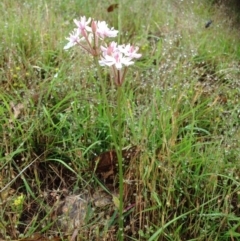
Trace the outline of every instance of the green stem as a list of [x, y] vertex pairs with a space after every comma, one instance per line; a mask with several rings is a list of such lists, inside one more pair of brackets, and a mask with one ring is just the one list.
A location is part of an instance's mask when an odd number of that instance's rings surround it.
[[118, 129], [116, 130], [114, 129], [113, 124], [112, 117], [109, 106], [108, 99], [107, 100], [106, 86], [104, 81], [101, 75], [101, 71], [100, 67], [98, 63], [98, 58], [94, 58], [96, 66], [97, 66], [98, 70], [98, 75], [100, 82], [102, 90], [102, 95], [106, 113], [108, 118], [110, 131], [113, 140], [117, 155], [118, 160], [119, 180], [119, 218], [118, 222], [119, 226], [118, 239], [119, 241], [123, 241], [124, 238], [123, 233], [123, 179], [124, 178], [123, 171], [123, 165], [122, 150], [123, 146], [122, 141], [122, 132], [123, 134], [122, 125], [122, 103], [123, 99], [122, 92], [122, 87], [117, 85], [117, 111]]
[[118, 240], [123, 240], [124, 236], [123, 238], [123, 181], [124, 177], [123, 172], [123, 167], [122, 148], [123, 148], [122, 143], [122, 132], [123, 134], [122, 126], [122, 88], [123, 87], [119, 86], [117, 88], [117, 108], [118, 128], [117, 134], [118, 140], [118, 142], [116, 146], [116, 148], [118, 144], [117, 153], [118, 160], [119, 180], [119, 225]]

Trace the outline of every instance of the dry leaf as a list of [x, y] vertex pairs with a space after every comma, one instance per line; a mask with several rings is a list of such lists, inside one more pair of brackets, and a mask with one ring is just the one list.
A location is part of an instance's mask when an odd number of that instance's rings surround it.
[[104, 207], [110, 204], [112, 204], [112, 195], [110, 195], [103, 190], [102, 189], [98, 189], [93, 193], [94, 205], [97, 207]]
[[[101, 174], [101, 175], [104, 180], [109, 179], [107, 180], [111, 180], [115, 179], [113, 178], [117, 171], [117, 167], [118, 161], [117, 154], [115, 150], [112, 150], [102, 153], [93, 160], [91, 169], [96, 169], [96, 174]], [[137, 155], [138, 151], [138, 147], [134, 146], [128, 149], [122, 150], [122, 154], [123, 162], [124, 164], [128, 164], [132, 158], [133, 158]]]
[[108, 12], [110, 12], [114, 11], [114, 9], [118, 8], [118, 4], [111, 4], [107, 9]]
[[21, 103], [19, 103], [16, 105], [15, 106], [13, 102], [10, 102], [10, 105], [13, 111], [13, 114], [15, 119], [19, 117], [20, 114], [24, 107], [25, 106]]
[[112, 195], [113, 199], [113, 204], [114, 202], [115, 207], [119, 209], [120, 203], [120, 201], [118, 197], [114, 195]]

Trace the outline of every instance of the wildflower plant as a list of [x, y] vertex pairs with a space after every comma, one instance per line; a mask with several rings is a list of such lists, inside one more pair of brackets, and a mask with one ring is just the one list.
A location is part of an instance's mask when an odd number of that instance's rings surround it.
[[66, 50], [74, 46], [78, 46], [88, 52], [89, 54], [98, 59], [98, 64], [101, 66], [107, 66], [111, 68], [114, 74], [114, 81], [117, 86], [121, 86], [124, 81], [127, 69], [127, 67], [134, 64], [134, 59], [137, 59], [141, 57], [141, 54], [137, 53], [139, 48], [129, 44], [125, 45], [119, 45], [113, 41], [109, 43], [106, 42], [106, 38], [112, 38], [117, 37], [118, 31], [113, 28], [109, 28], [107, 23], [104, 21], [96, 21], [90, 18], [86, 19], [84, 15], [80, 20], [73, 19], [76, 27], [70, 34], [67, 38], [68, 42], [64, 47], [65, 51]]
[[24, 202], [24, 195], [22, 194], [20, 195], [13, 200], [13, 204], [12, 206], [15, 211], [20, 212], [22, 211]]
[[101, 76], [101, 71], [99, 71], [99, 77], [102, 90], [102, 95], [108, 118], [111, 133], [117, 154], [118, 159], [119, 179], [119, 203], [118, 207], [119, 215], [119, 229], [118, 236], [119, 240], [123, 240], [123, 211], [124, 207], [123, 200], [123, 177], [122, 138], [122, 128], [121, 122], [122, 110], [121, 106], [124, 105], [122, 85], [123, 85], [126, 75], [128, 67], [134, 64], [134, 59], [138, 59], [142, 56], [138, 51], [139, 48], [129, 44], [125, 44], [121, 45], [113, 41], [108, 42], [107, 39], [116, 37], [119, 32], [112, 27], [110, 28], [105, 21], [99, 21], [83, 16], [79, 20], [73, 19], [76, 26], [67, 38], [68, 42], [64, 47], [65, 50], [77, 46], [89, 53], [93, 57], [98, 69], [102, 66], [109, 67], [113, 76], [113, 80], [117, 88], [117, 109], [118, 129], [113, 128], [113, 124], [112, 117], [108, 103], [104, 82]]
[[16, 215], [16, 219], [18, 222], [23, 212], [24, 200], [25, 202], [25, 196], [22, 194], [18, 196], [12, 200], [11, 208], [13, 212]]

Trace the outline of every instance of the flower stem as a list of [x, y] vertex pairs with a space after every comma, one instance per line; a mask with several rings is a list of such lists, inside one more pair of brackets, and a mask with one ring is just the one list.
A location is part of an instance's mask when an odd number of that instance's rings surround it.
[[123, 94], [123, 90], [121, 86], [117, 84], [117, 116], [118, 128], [114, 129], [113, 125], [112, 116], [110, 112], [110, 110], [106, 92], [105, 83], [102, 77], [101, 72], [100, 66], [98, 64], [98, 59], [96, 56], [94, 59], [96, 65], [98, 69], [98, 75], [100, 82], [102, 91], [103, 103], [106, 109], [105, 110], [108, 118], [110, 131], [113, 140], [117, 155], [118, 160], [119, 188], [119, 216], [118, 225], [119, 223], [118, 239], [119, 241], [123, 241], [124, 237], [123, 233], [123, 178], [124, 180], [123, 168], [122, 147], [123, 149], [122, 136], [123, 131], [122, 128], [122, 110]]
[[124, 236], [123, 237], [124, 232], [123, 227], [123, 183], [124, 178], [123, 171], [123, 167], [122, 148], [123, 148], [122, 143], [122, 132], [123, 134], [122, 125], [122, 98], [123, 100], [122, 91], [123, 91], [121, 86], [118, 86], [117, 89], [117, 114], [118, 124], [118, 128], [117, 132], [118, 142], [116, 146], [118, 160], [119, 180], [119, 222], [118, 220], [119, 225], [118, 240], [123, 240]]

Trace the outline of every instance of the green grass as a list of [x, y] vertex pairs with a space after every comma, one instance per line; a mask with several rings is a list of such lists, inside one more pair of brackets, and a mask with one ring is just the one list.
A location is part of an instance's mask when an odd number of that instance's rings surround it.
[[[240, 107], [239, 63], [240, 51], [238, 24], [238, 17], [223, 5], [213, 5], [206, 1], [147, 1], [130, 1], [122, 0], [119, 8], [110, 13], [106, 11], [110, 1], [86, 1], [82, 0], [54, 1], [25, 1], [3, 0], [0, 9], [0, 41], [0, 196], [1, 200], [0, 217], [0, 240], [15, 240], [38, 233], [47, 237], [59, 235], [62, 240], [73, 234], [74, 229], [68, 233], [56, 227], [54, 216], [54, 204], [70, 193], [82, 193], [87, 190], [89, 196], [101, 187], [112, 193], [111, 189], [97, 178], [92, 167], [92, 160], [103, 153], [116, 148], [118, 141], [125, 148], [136, 146], [139, 155], [123, 165], [124, 177], [124, 208], [133, 203], [134, 207], [124, 213], [124, 240], [219, 240], [238, 240], [240, 235], [239, 201], [240, 197], [239, 179], [240, 151], [239, 111]], [[96, 67], [89, 56], [79, 49], [64, 51], [65, 40], [74, 25], [72, 20], [84, 15], [100, 20], [106, 20], [109, 25], [121, 30], [120, 43], [132, 43], [138, 45], [143, 56], [130, 68], [123, 86], [122, 103], [117, 113], [117, 90], [108, 75], [108, 69], [101, 72], [107, 99], [105, 102]], [[117, 240], [118, 223], [118, 211], [116, 203], [97, 209], [91, 201], [85, 224], [79, 228], [78, 240]], [[205, 30], [205, 22], [211, 18], [215, 21]], [[22, 193], [24, 197], [22, 203], [16, 205]], [[115, 136], [111, 135], [113, 126]]]

